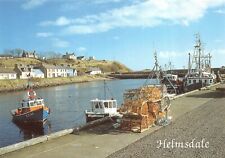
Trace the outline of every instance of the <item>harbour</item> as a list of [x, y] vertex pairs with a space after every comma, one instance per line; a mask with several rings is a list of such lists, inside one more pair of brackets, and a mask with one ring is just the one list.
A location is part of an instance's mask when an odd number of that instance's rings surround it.
[[49, 0], [0, 0], [0, 158], [124, 158], [225, 158], [225, 67], [224, 63], [225, 47], [225, 19], [225, 0], [190, 1], [180, 0], [171, 1], [167, 0], [127, 0], [69, 0], [65, 1]]
[[[148, 137], [155, 133], [157, 133], [159, 129], [163, 128], [163, 126], [155, 126], [144, 132], [138, 134], [130, 132], [117, 132], [108, 130], [100, 131], [93, 128], [84, 131], [80, 131], [79, 133], [70, 134], [50, 140], [47, 142], [28, 147], [17, 151], [12, 152], [1, 156], [4, 157], [15, 157], [21, 158], [26, 155], [30, 155], [30, 157], [38, 157], [42, 156], [51, 158], [52, 157], [74, 157], [76, 151], [76, 157], [90, 157], [91, 154], [93, 158], [94, 157], [106, 157], [112, 154], [113, 157], [116, 156], [115, 152], [123, 154], [124, 151], [116, 152], [134, 143], [139, 140], [145, 140], [143, 138]], [[188, 93], [177, 97], [172, 101], [171, 112], [170, 114], [173, 116], [173, 122], [177, 122], [181, 118], [187, 114], [190, 113], [196, 109], [204, 108], [208, 103], [212, 102], [216, 99], [224, 97], [224, 93], [217, 92], [215, 88], [220, 88], [224, 87], [224, 84], [216, 84], [215, 86], [211, 86], [206, 90], [202, 89], [201, 91], [197, 90]], [[216, 148], [211, 149], [216, 151]], [[136, 149], [132, 151], [137, 152]], [[149, 142], [154, 144], [155, 142]], [[126, 155], [130, 155], [127, 152]], [[215, 146], [215, 142], [210, 142], [214, 143]]]
[[[0, 123], [1, 132], [0, 135], [0, 147], [12, 144], [47, 134], [68, 128], [73, 128], [73, 127], [85, 124], [85, 116], [84, 111], [90, 108], [89, 105], [89, 100], [100, 97], [104, 97], [104, 81], [92, 81], [92, 82], [72, 84], [68, 85], [59, 86], [55, 87], [43, 88], [36, 90], [36, 91], [40, 96], [45, 98], [45, 103], [50, 107], [52, 115], [51, 114], [48, 120], [43, 126], [36, 129], [36, 127], [23, 127], [17, 125], [12, 122], [12, 118], [10, 114], [10, 110], [16, 108], [21, 98], [23, 99], [24, 91], [12, 92], [3, 94], [1, 92], [0, 99], [1, 111], [0, 118], [1, 116]], [[112, 80], [107, 81], [108, 86], [109, 86], [114, 98], [117, 98], [118, 106], [120, 106], [122, 102], [123, 91], [128, 88], [135, 88], [140, 86], [144, 83], [145, 79], [129, 80]]]
[[[144, 137], [161, 128], [171, 124], [178, 117], [204, 104], [204, 99], [202, 103], [187, 105], [183, 105], [182, 101], [176, 106], [177, 97], [183, 99], [187, 98], [193, 102], [197, 101], [194, 95], [213, 93], [223, 96], [223, 85], [221, 89], [222, 78], [219, 72], [215, 75], [211, 68], [211, 56], [202, 56], [200, 36], [197, 35], [195, 48], [192, 61], [189, 54], [188, 71], [182, 79], [178, 74], [174, 74], [162, 70], [159, 63], [156, 50], [154, 53], [154, 66], [146, 79], [107, 80], [94, 81], [86, 83], [78, 83], [60, 86], [45, 88], [41, 88], [34, 91], [32, 84], [32, 80], [28, 78], [27, 89], [25, 95], [18, 91], [4, 94], [0, 97], [7, 99], [2, 101], [9, 103], [5, 109], [11, 111], [12, 118], [1, 115], [9, 120], [2, 120], [9, 125], [4, 125], [0, 137], [2, 140], [0, 146], [0, 155], [8, 155], [28, 149], [37, 147], [42, 143], [47, 144], [52, 142], [56, 143], [51, 151], [58, 147], [57, 140], [71, 136], [76, 138], [76, 144], [79, 138], [83, 136], [85, 140], [94, 134], [99, 135], [105, 135], [111, 139], [118, 141], [120, 139], [124, 141], [124, 145], [128, 145]], [[107, 148], [103, 150], [111, 151], [104, 156], [105, 152], [101, 151], [102, 157], [109, 156], [125, 146], [120, 146], [120, 148]], [[97, 138], [102, 143], [108, 139]], [[95, 149], [99, 149], [98, 140], [96, 143]], [[112, 137], [112, 134], [117, 136], [116, 139]], [[9, 93], [11, 97], [4, 97], [8, 95]], [[89, 147], [91, 152], [95, 151]], [[38, 155], [38, 152], [31, 157]], [[9, 135], [8, 131], [13, 131]], [[86, 141], [84, 145], [89, 145]], [[21, 104], [19, 108], [15, 107]], [[138, 136], [133, 133], [139, 133]], [[61, 154], [61, 152], [55, 151], [57, 153]], [[181, 110], [178, 106], [182, 106]], [[83, 148], [78, 151], [83, 151]]]

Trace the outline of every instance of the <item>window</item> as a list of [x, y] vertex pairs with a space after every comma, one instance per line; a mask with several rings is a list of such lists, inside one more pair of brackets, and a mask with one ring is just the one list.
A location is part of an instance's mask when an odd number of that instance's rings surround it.
[[205, 80], [205, 83], [207, 83], [207, 80]]
[[95, 103], [95, 108], [98, 109], [99, 107], [98, 103]]
[[113, 101], [113, 108], [116, 108], [116, 101]]
[[193, 80], [194, 85], [196, 82], [196, 80]]
[[113, 107], [113, 103], [111, 102], [109, 102], [109, 108], [112, 108]]
[[35, 105], [34, 102], [30, 102], [29, 104], [30, 106], [34, 106]]
[[102, 110], [103, 106], [102, 103], [100, 101], [98, 104], [100, 109], [101, 108]]
[[210, 80], [210, 83], [212, 83], [212, 80]]
[[42, 105], [42, 101], [37, 101], [37, 103], [36, 101], [37, 105]]
[[189, 80], [189, 84], [191, 84], [191, 80]]
[[108, 102], [104, 102], [104, 107], [107, 108], [108, 108]]

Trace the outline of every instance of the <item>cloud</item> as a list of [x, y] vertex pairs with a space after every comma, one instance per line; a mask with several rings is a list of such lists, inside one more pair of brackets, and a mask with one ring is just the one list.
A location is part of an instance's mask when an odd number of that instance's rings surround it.
[[36, 36], [39, 37], [48, 37], [53, 36], [53, 33], [47, 32], [40, 32], [36, 33]]
[[64, 48], [69, 47], [70, 43], [66, 41], [62, 40], [58, 38], [52, 38], [52, 43], [53, 47]]
[[215, 10], [214, 12], [220, 14], [225, 14], [225, 9], [217, 9], [219, 10]]
[[42, 26], [50, 26], [48, 25], [62, 26], [68, 25], [72, 23], [72, 20], [69, 19], [63, 16], [60, 17], [54, 21], [44, 21], [39, 24]]
[[26, 2], [22, 4], [22, 6], [21, 7], [26, 10], [32, 9], [42, 5], [48, 1], [46, 0], [26, 0]]
[[[147, 0], [143, 1], [137, 1], [129, 5], [114, 9], [104, 12], [97, 14], [88, 15], [83, 17], [71, 19], [70, 18], [62, 17], [59, 18], [54, 21], [49, 21], [44, 24], [48, 25], [67, 26], [63, 28], [62, 33], [70, 35], [73, 34], [86, 34], [104, 32], [108, 31], [112, 29], [120, 28], [137, 27], [143, 27], [141, 28], [150, 27], [154, 27], [163, 24], [177, 24], [187, 26], [192, 22], [196, 21], [203, 17], [206, 12], [208, 8], [215, 8], [225, 4], [225, 0], [187, 0], [189, 1], [183, 0]], [[60, 24], [60, 18], [62, 22]]]
[[85, 47], [80, 47], [76, 50], [78, 50], [78, 52], [83, 52], [87, 50]]

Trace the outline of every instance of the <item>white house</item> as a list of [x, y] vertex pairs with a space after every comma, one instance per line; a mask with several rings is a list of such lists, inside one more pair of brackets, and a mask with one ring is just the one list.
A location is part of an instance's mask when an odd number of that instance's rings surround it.
[[17, 77], [20, 79], [26, 79], [30, 78], [34, 76], [33, 71], [33, 66], [31, 65], [16, 64], [15, 70], [17, 74]]
[[44, 72], [44, 76], [47, 78], [63, 77], [72, 77], [77, 76], [77, 71], [75, 69], [68, 67], [57, 65], [53, 65], [43, 64], [40, 69]]
[[10, 59], [14, 57], [11, 55], [0, 55], [0, 59]]
[[96, 67], [90, 67], [88, 71], [86, 73], [90, 75], [92, 75], [101, 74], [102, 72], [100, 68]]
[[76, 53], [69, 53], [71, 54], [67, 53], [66, 54], [62, 56], [62, 58], [67, 59], [71, 59], [76, 60], [77, 58], [75, 54]]
[[22, 57], [27, 58], [36, 58], [37, 60], [38, 57], [35, 50], [32, 52], [28, 52], [23, 50]]
[[10, 69], [2, 68], [0, 68], [0, 80], [7, 79], [16, 79], [17, 77], [17, 76], [16, 72]]
[[89, 59], [90, 60], [95, 60], [95, 57], [94, 56], [90, 56]]
[[72, 77], [77, 76], [77, 70], [69, 67], [66, 67], [67, 78], [68, 77]]

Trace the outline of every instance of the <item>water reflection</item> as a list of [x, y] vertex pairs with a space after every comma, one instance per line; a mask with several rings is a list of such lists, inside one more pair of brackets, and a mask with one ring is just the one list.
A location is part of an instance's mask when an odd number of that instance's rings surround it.
[[49, 133], [51, 133], [51, 123], [48, 121], [43, 122], [43, 123], [27, 124], [20, 123], [12, 121], [19, 129], [19, 134], [22, 138], [23, 136], [23, 140], [26, 140], [40, 136], [45, 135]]

